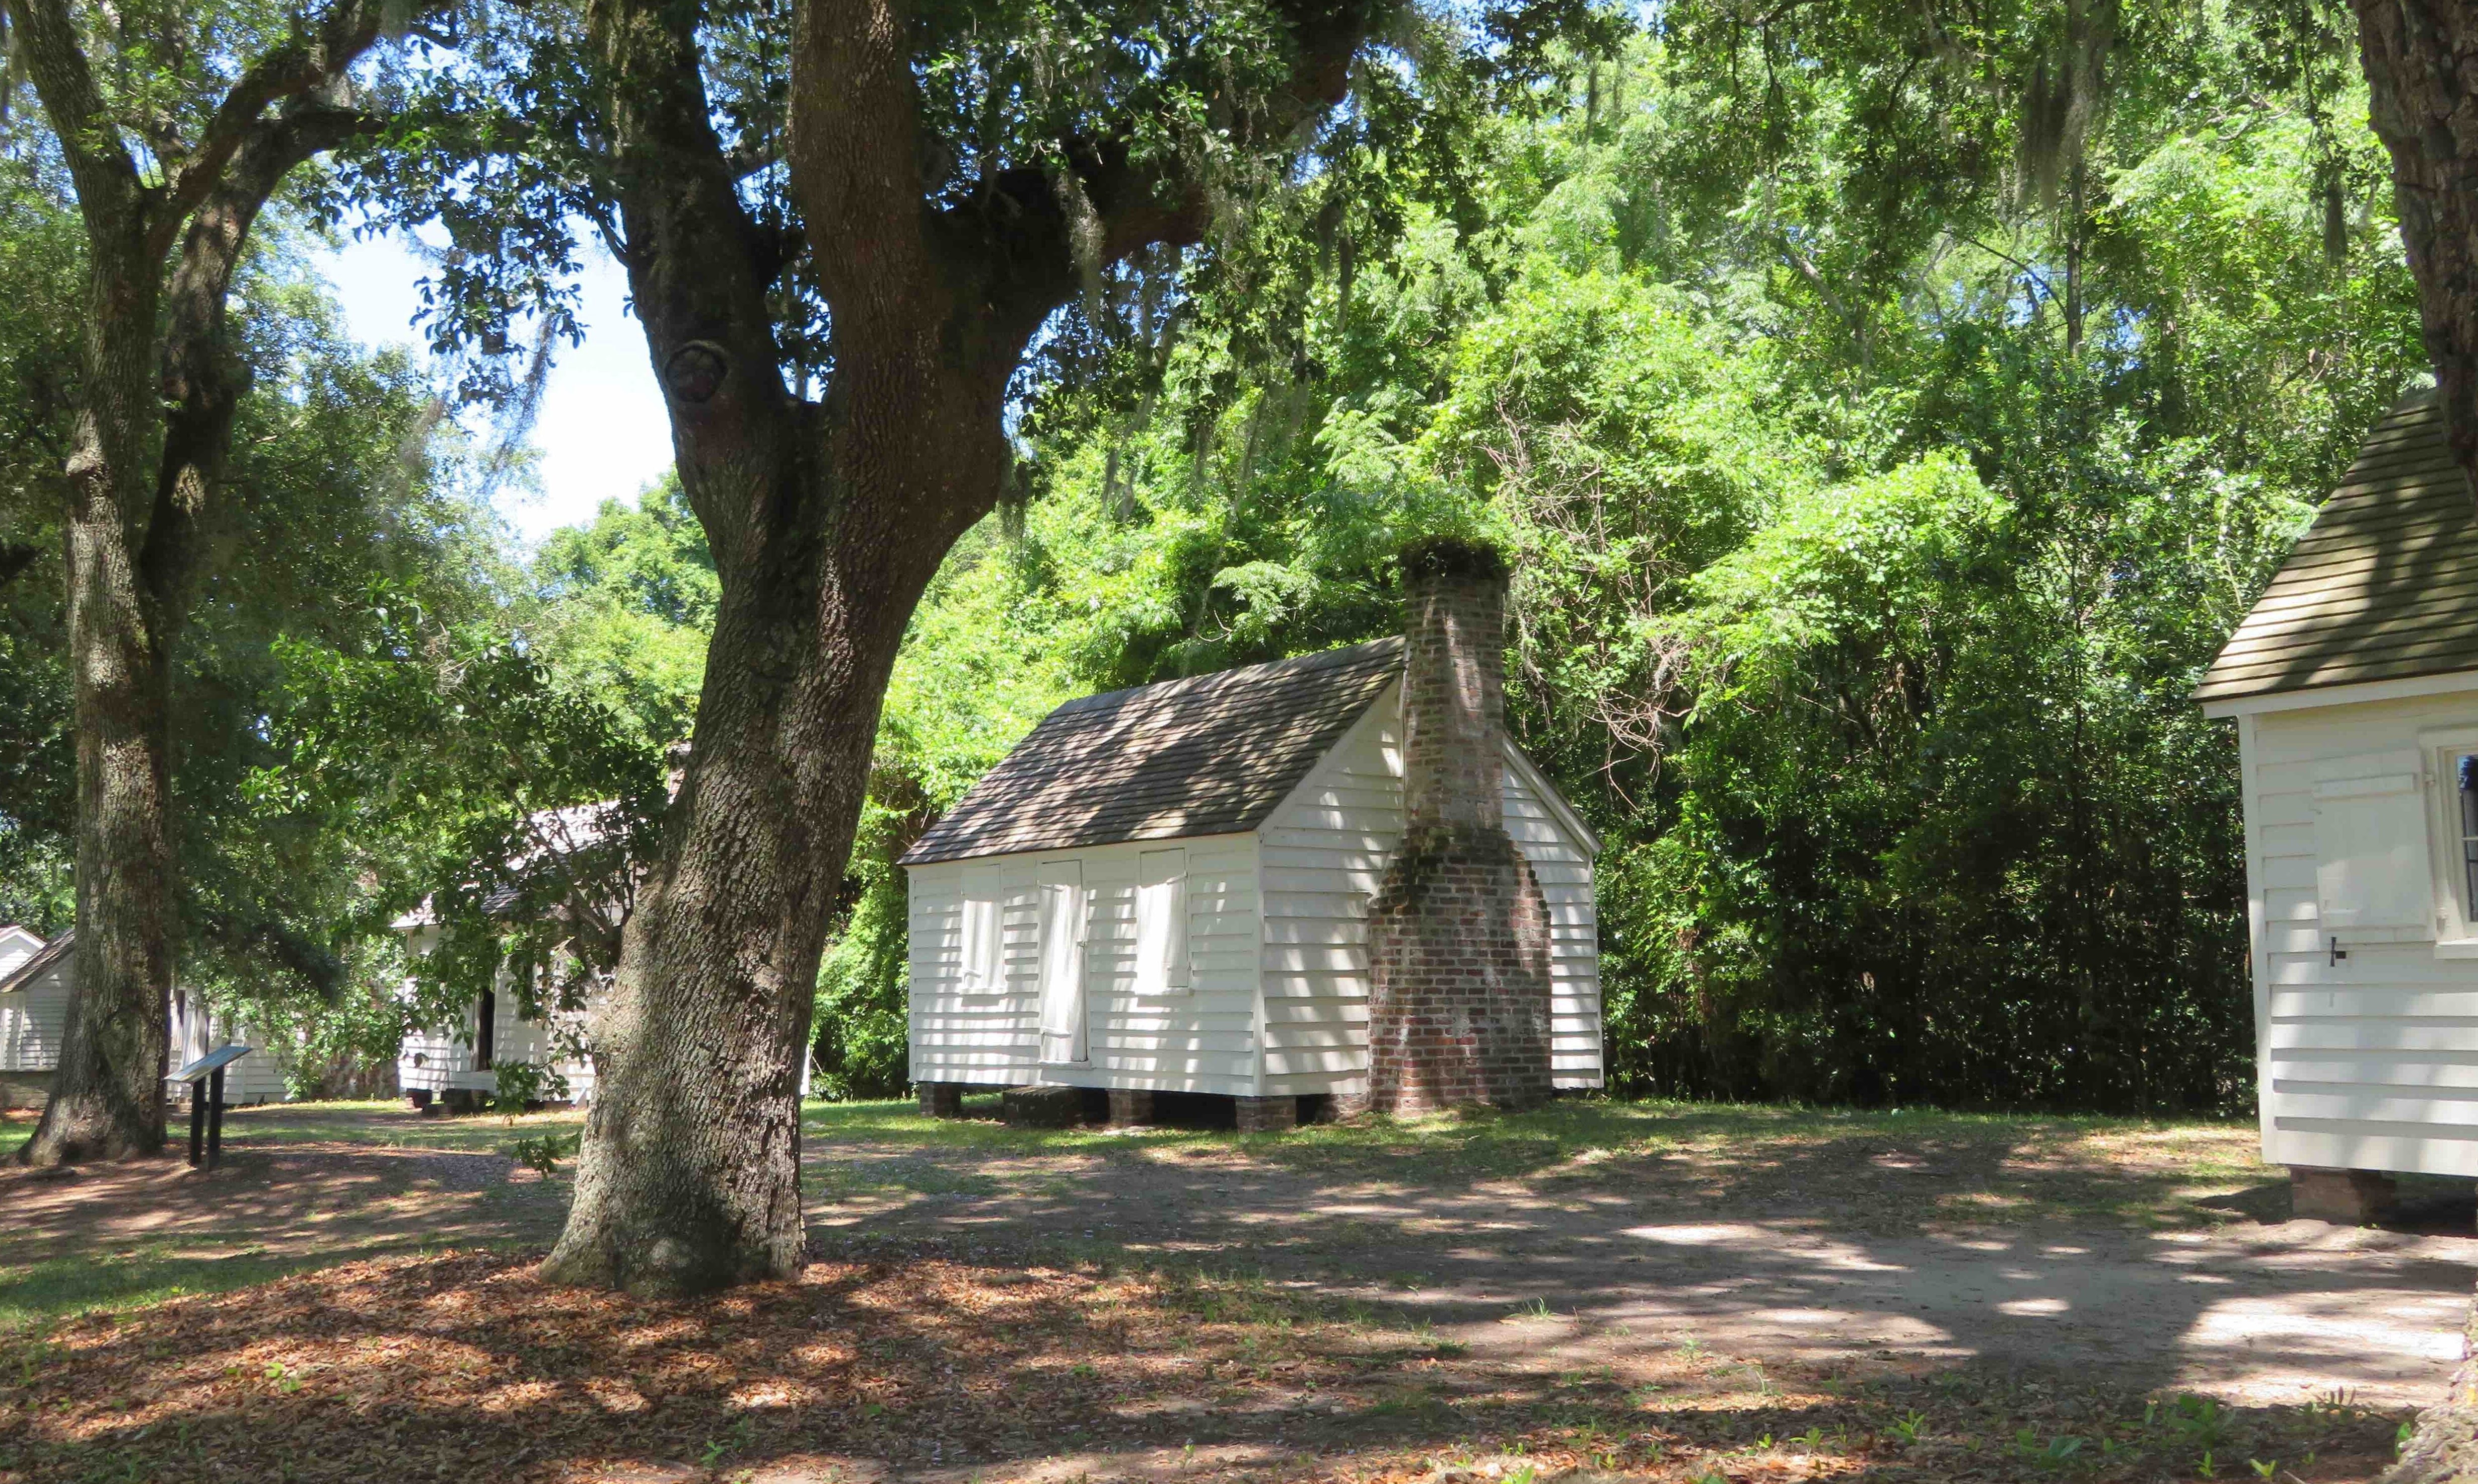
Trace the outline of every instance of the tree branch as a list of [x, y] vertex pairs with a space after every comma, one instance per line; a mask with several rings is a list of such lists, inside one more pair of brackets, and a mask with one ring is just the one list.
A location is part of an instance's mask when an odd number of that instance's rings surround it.
[[[1002, 173], [990, 189], [943, 214], [941, 235], [978, 239], [981, 253], [1003, 265], [1001, 299], [1013, 299], [1013, 317], [1036, 322], [1075, 291], [1078, 273], [1067, 220], [1045, 172], [1022, 167]], [[1202, 240], [1210, 222], [1205, 183], [1162, 161], [1137, 162], [1132, 126], [1107, 138], [1079, 137], [1060, 141], [1060, 156], [1073, 165], [1100, 224], [1101, 263], [1116, 263], [1155, 244], [1185, 246]], [[1364, 0], [1290, 0], [1286, 7], [1296, 49], [1287, 85], [1266, 104], [1245, 112], [1234, 133], [1241, 144], [1258, 147], [1290, 135], [1347, 96], [1352, 63], [1374, 22], [1375, 9]], [[1225, 97], [1207, 105], [1236, 103]]]
[[266, 113], [271, 105], [322, 89], [343, 78], [348, 68], [378, 39], [383, 20], [379, 0], [339, 0], [304, 34], [266, 54], [243, 71], [213, 113], [194, 151], [176, 166], [166, 163], [165, 210], [156, 229], [162, 239], [158, 251], [168, 247], [180, 222], [216, 189], [226, 167], [266, 123]]
[[229, 158], [222, 177], [192, 212], [165, 292], [165, 324], [161, 374], [164, 415], [164, 438], [151, 516], [139, 560], [149, 590], [169, 614], [177, 615], [190, 569], [198, 516], [218, 483], [229, 447], [231, 421], [247, 378], [228, 341], [226, 304], [254, 216], [289, 174], [315, 155], [339, 146], [372, 123], [367, 116], [350, 110], [311, 106], [256, 123]]
[[945, 317], [932, 312], [936, 274], [926, 230], [930, 210], [924, 201], [919, 172], [919, 96], [911, 66], [910, 16], [901, 0], [811, 1], [798, 7], [792, 83], [791, 177], [818, 257], [818, 273], [837, 319], [837, 338], [901, 338], [909, 327], [937, 324]]
[[[782, 385], [765, 278], [757, 275], [754, 229], [736, 190], [737, 175], [713, 127], [695, 32], [696, 8], [654, 0], [591, 0], [586, 22], [605, 78], [612, 185], [620, 219], [602, 229], [618, 240], [655, 375], [669, 401], [675, 457], [726, 584], [742, 579], [760, 545], [750, 535], [776, 518], [758, 469], [795, 457], [792, 397]], [[730, 477], [695, 477], [727, 469]]]
[[[68, 164], [82, 211], [91, 225], [108, 228], [114, 241], [141, 225], [146, 194], [134, 161], [119, 135], [94, 79], [64, 0], [7, 0], [18, 50]], [[110, 250], [103, 232], [95, 233], [97, 250]]]

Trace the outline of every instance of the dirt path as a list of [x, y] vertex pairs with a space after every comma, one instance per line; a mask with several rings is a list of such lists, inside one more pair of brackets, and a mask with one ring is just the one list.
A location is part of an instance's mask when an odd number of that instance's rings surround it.
[[1725, 1354], [1816, 1361], [1913, 1357], [2076, 1372], [2095, 1368], [2129, 1385], [2198, 1390], [2247, 1403], [2292, 1403], [2342, 1394], [2378, 1406], [2425, 1404], [2450, 1373], [2478, 1265], [2478, 1239], [2431, 1231], [2344, 1230], [2314, 1221], [2236, 1221], [2209, 1230], [2142, 1231], [2094, 1220], [1901, 1224], [1871, 1209], [1856, 1221], [1791, 1187], [1774, 1199], [1735, 1209], [1707, 1205], [1693, 1183], [1623, 1170], [1456, 1185], [1317, 1176], [1203, 1144], [1177, 1149], [995, 1159], [979, 1151], [857, 1145], [841, 1153], [895, 1189], [812, 1203], [813, 1241], [825, 1256], [913, 1246], [971, 1259], [1140, 1258], [1257, 1273], [1333, 1299], [1403, 1312], [1470, 1346], [1475, 1355], [1559, 1370], [1636, 1361], [1688, 1344]]
[[[2287, 1404], [2341, 1394], [2380, 1407], [2424, 1404], [2448, 1375], [2478, 1260], [2468, 1201], [2428, 1208], [2411, 1229], [2351, 1231], [2288, 1220], [2277, 1171], [2242, 1170], [2202, 1207], [2250, 1213], [2211, 1227], [2140, 1228], [2046, 1196], [2086, 1193], [2092, 1171], [2010, 1143], [1757, 1140], [1658, 1154], [1603, 1148], [1506, 1162], [1494, 1144], [1479, 1160], [1194, 1134], [1042, 1144], [982, 1126], [929, 1131], [906, 1119], [812, 1136], [808, 1156], [812, 1241], [822, 1258], [922, 1252], [978, 1263], [1104, 1262], [1266, 1276], [1299, 1294], [1435, 1328], [1493, 1364], [1554, 1370], [1636, 1364], [1679, 1349], [1820, 1363], [1893, 1359], [2102, 1373], [2126, 1386], [2204, 1391], [2251, 1404]], [[555, 1236], [567, 1195], [490, 1149], [509, 1132], [490, 1121], [265, 1112], [236, 1117], [232, 1163], [210, 1177], [166, 1163], [62, 1176], [0, 1171], [0, 1311], [52, 1312], [244, 1282], [308, 1267], [419, 1247], [539, 1247]], [[1981, 1190], [1992, 1219], [1952, 1220], [1955, 1188]], [[2140, 1150], [2108, 1149], [2101, 1174], [2117, 1180], [2141, 1165]], [[356, 1132], [432, 1144], [392, 1147], [334, 1136]], [[2004, 1184], [2008, 1164], [2047, 1185]]]
[[2348, 1231], [2287, 1220], [2285, 1188], [2224, 1125], [2127, 1126], [1617, 1107], [1468, 1125], [1324, 1129], [1254, 1139], [1196, 1132], [1040, 1135], [868, 1109], [813, 1111], [806, 1157], [816, 1262], [796, 1280], [671, 1305], [545, 1287], [532, 1274], [569, 1188], [513, 1168], [498, 1120], [418, 1120], [386, 1109], [275, 1109], [236, 1117], [232, 1164], [202, 1177], [172, 1162], [60, 1176], [0, 1171], [0, 1310], [43, 1321], [0, 1358], [0, 1484], [103, 1477], [503, 1477], [534, 1484], [1437, 1484], [2015, 1479], [2090, 1465], [2105, 1484], [2146, 1484], [2245, 1464], [2313, 1484], [2362, 1484], [2383, 1470], [2401, 1418], [2441, 1386], [2478, 1256], [2467, 1195], [2434, 1186], [2406, 1230]]

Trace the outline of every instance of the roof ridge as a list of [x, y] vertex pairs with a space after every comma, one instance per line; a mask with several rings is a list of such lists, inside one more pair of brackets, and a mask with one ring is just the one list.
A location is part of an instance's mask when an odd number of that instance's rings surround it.
[[1325, 667], [1338, 667], [1360, 657], [1375, 658], [1377, 651], [1402, 646], [1402, 636], [1396, 635], [1327, 650], [1150, 683], [1062, 701], [1049, 715], [1056, 716], [1127, 703], [1147, 692], [1165, 697], [1212, 685], [1245, 684], [1252, 680], [1281, 678]]
[[13, 993], [51, 967], [72, 947], [75, 931], [74, 925], [55, 937], [5, 974], [0, 976], [0, 994]]

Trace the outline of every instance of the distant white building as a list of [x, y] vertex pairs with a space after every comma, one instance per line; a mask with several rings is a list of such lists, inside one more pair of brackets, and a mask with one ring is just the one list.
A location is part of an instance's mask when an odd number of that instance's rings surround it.
[[[499, 1068], [519, 1061], [546, 1067], [566, 1081], [569, 1100], [581, 1104], [591, 1100], [595, 1075], [591, 1058], [562, 1052], [561, 1044], [574, 1038], [558, 1034], [553, 1020], [524, 1016], [514, 976], [502, 968], [493, 985], [451, 1023], [419, 1029], [404, 1038], [397, 1063], [398, 1087], [417, 1108], [438, 1101], [450, 1106], [468, 1106], [488, 1101], [497, 1094]], [[395, 924], [406, 933], [409, 952], [425, 953], [436, 945], [439, 929], [418, 913]], [[561, 1017], [558, 1029], [571, 1029]]]
[[2448, 444], [2440, 403], [2431, 391], [2407, 398], [2378, 428], [2195, 692], [2207, 715], [2236, 721], [2241, 767], [2263, 1158], [2291, 1168], [2297, 1213], [2354, 1222], [2375, 1216], [2390, 1198], [2393, 1171], [2478, 1177], [2478, 503]]
[[[0, 926], [0, 1107], [40, 1107], [49, 1099], [65, 1029], [75, 948], [73, 928], [47, 942], [19, 925]], [[237, 1062], [227, 1076], [225, 1099], [229, 1105], [290, 1100], [289, 1056], [266, 1046], [229, 1017], [212, 1015], [201, 997], [176, 984], [169, 1008], [167, 1072], [221, 1045], [237, 1043], [256, 1045], [260, 1052]], [[172, 1094], [185, 1097], [188, 1089], [175, 1086]]]
[[[1604, 1083], [1594, 833], [1504, 731], [1499, 674], [1503, 628], [1497, 579], [1442, 578], [1414, 588], [1412, 636], [1070, 701], [1055, 710], [908, 851], [911, 1073], [926, 1110], [951, 1115], [966, 1089], [1049, 1084], [1108, 1091], [1113, 1119], [1145, 1117], [1156, 1093], [1230, 1096], [1241, 1128], [1283, 1127], [1305, 1097], [1389, 1111], [1489, 1098], [1488, 1075], [1520, 1079], [1527, 1096]], [[1497, 842], [1499, 880], [1477, 866], [1397, 859], [1422, 808], [1471, 821], [1461, 833]], [[1436, 944], [1444, 971], [1415, 957], [1423, 942]], [[1426, 901], [1399, 882], [1427, 870]]]
[[40, 1107], [48, 1098], [66, 1014], [66, 958], [73, 935], [64, 932], [53, 944], [21, 925], [0, 926], [0, 1107]]

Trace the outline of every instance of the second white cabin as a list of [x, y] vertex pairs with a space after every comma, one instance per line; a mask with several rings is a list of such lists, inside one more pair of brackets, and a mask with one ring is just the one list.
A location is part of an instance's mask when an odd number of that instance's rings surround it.
[[[1391, 640], [1088, 698], [1064, 704], [903, 857], [909, 880], [911, 1074], [928, 1105], [944, 1092], [1031, 1084], [1227, 1095], [1253, 1104], [1364, 1094], [1369, 1079], [1369, 907], [1403, 831], [1403, 640]], [[1532, 867], [1552, 919], [1551, 1058], [1555, 1086], [1576, 1090], [1603, 1084], [1601, 996], [1593, 868], [1599, 841], [1517, 747], [1504, 741], [1504, 826]]]

